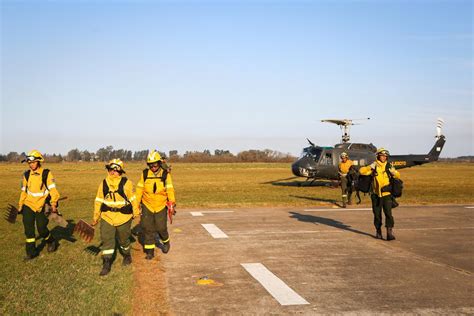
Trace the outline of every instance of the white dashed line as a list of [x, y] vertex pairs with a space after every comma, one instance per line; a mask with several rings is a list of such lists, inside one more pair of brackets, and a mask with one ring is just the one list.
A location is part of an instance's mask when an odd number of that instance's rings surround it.
[[198, 212], [191, 212], [189, 213], [193, 216], [204, 216], [204, 214], [215, 214], [228, 213], [232, 213], [235, 211], [202, 211]]
[[292, 289], [263, 265], [260, 263], [242, 263], [243, 268], [263, 286], [281, 305], [297, 305], [310, 304], [304, 298], [299, 295]]
[[228, 238], [228, 236], [220, 229], [214, 224], [201, 224], [209, 233], [212, 237], [216, 239], [223, 238]]
[[363, 211], [372, 210], [372, 208], [335, 208], [333, 209], [306, 209], [303, 211], [308, 212], [329, 212], [340, 211], [338, 212], [345, 211]]

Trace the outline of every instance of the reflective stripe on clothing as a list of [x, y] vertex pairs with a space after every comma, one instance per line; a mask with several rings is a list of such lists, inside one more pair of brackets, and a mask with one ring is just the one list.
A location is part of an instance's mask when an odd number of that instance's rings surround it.
[[130, 248], [130, 246], [126, 247], [124, 247], [120, 246], [121, 249], [125, 251], [129, 250]]
[[165, 240], [161, 240], [162, 243], [166, 243], [170, 241], [170, 238], [169, 238]]
[[35, 197], [41, 197], [45, 196], [49, 194], [49, 191], [47, 190], [43, 191], [45, 192], [34, 193], [28, 190], [27, 189], [27, 193], [32, 196]]
[[127, 204], [126, 201], [104, 201], [103, 203], [108, 206], [123, 206]]
[[23, 186], [21, 189], [21, 191], [25, 192], [26, 188], [26, 187]]
[[149, 245], [145, 244], [144, 248], [147, 249], [154, 249], [155, 248], [155, 244], [147, 244]]
[[52, 190], [51, 189], [56, 187], [55, 183], [52, 183], [52, 184], [48, 186], [48, 190]]
[[167, 184], [166, 186], [167, 190], [169, 188], [174, 188], [174, 186], [170, 184]]
[[96, 197], [95, 201], [102, 203], [104, 202], [104, 199]]
[[31, 243], [36, 241], [36, 238], [27, 238], [26, 241], [27, 243]]
[[108, 250], [103, 250], [102, 253], [103, 255], [107, 255], [112, 254], [114, 253], [114, 249], [106, 249]]

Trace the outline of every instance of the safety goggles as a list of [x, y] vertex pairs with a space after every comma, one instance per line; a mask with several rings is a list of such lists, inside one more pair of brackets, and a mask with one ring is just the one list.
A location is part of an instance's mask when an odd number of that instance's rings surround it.
[[120, 165], [115, 164], [111, 164], [107, 166], [107, 170], [112, 171], [110, 170], [114, 170], [120, 172], [120, 173], [123, 172], [123, 171]]
[[32, 156], [27, 156], [25, 160], [27, 161], [25, 162], [31, 163], [29, 162], [33, 162], [41, 159], [39, 158], [41, 157]]

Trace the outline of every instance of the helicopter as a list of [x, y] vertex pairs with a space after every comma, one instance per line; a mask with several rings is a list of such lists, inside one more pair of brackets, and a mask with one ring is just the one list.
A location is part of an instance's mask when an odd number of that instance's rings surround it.
[[[317, 146], [307, 138], [310, 146], [304, 148], [300, 157], [291, 165], [292, 173], [298, 177], [305, 177], [313, 182], [317, 179], [339, 180], [338, 166], [340, 159], [340, 155], [344, 152], [348, 154], [354, 165], [357, 169], [361, 166], [369, 165], [376, 160], [376, 146], [371, 143], [367, 144], [363, 143], [354, 143], [350, 142], [350, 126], [359, 124], [352, 122], [356, 120], [370, 120], [370, 118], [362, 119], [326, 119], [320, 121], [338, 125], [341, 129], [342, 133], [342, 142], [331, 147], [327, 147]], [[397, 169], [406, 168], [424, 164], [438, 160], [440, 154], [446, 141], [445, 137], [442, 133], [443, 119], [439, 118], [437, 122], [436, 131], [436, 142], [430, 151], [426, 154], [390, 155], [388, 161]]]

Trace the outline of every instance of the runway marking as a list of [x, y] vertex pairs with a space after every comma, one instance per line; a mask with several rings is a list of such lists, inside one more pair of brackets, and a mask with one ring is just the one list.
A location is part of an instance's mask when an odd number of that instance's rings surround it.
[[[238, 236], [257, 235], [261, 235], [268, 234], [266, 235], [277, 234], [275, 235], [289, 234], [293, 235], [298, 234], [330, 233], [344, 233], [348, 231], [341, 228], [334, 227], [334, 229], [328, 230], [329, 229], [319, 230], [304, 230], [270, 231], [254, 230], [256, 231], [241, 231], [231, 232], [231, 234], [235, 234]], [[470, 229], [474, 229], [474, 227], [435, 227], [433, 228], [395, 228], [395, 231], [420, 231], [441, 230], [455, 230]]]
[[345, 211], [363, 211], [372, 210], [372, 208], [335, 208], [333, 209], [306, 209], [303, 211], [308, 212], [329, 212], [340, 211], [338, 212]]
[[199, 212], [191, 212], [189, 213], [193, 216], [204, 216], [204, 214], [213, 214], [228, 213], [232, 213], [235, 211], [203, 211]]
[[228, 238], [228, 236], [220, 229], [214, 224], [201, 224], [209, 233], [212, 237], [216, 239], [223, 238]]
[[261, 263], [242, 263], [241, 266], [254, 278], [282, 305], [297, 305], [310, 304], [304, 298], [299, 295], [269, 270]]

